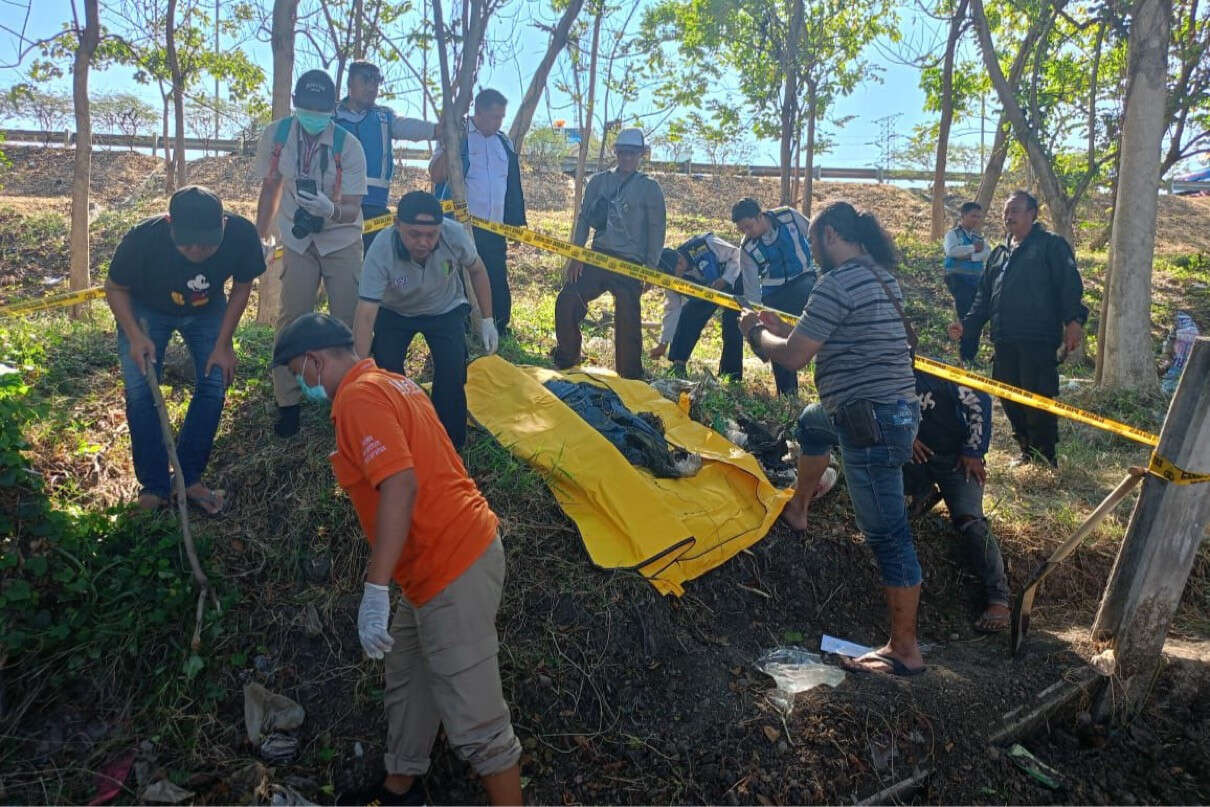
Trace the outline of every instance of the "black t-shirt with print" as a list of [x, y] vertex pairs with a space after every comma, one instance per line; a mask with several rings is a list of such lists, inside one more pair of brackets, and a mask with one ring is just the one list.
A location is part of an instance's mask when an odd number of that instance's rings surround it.
[[194, 263], [180, 253], [172, 239], [168, 217], [163, 215], [152, 217], [136, 225], [124, 236], [111, 261], [109, 275], [115, 284], [129, 288], [131, 296], [140, 303], [160, 312], [177, 315], [210, 314], [224, 311], [226, 302], [225, 285], [228, 277], [240, 282], [250, 282], [265, 272], [264, 256], [257, 231], [249, 219], [227, 212], [223, 240], [216, 253], [204, 262]]

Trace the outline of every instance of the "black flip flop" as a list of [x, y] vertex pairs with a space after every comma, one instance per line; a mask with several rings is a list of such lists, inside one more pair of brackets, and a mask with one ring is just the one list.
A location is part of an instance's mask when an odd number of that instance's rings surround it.
[[910, 677], [919, 675], [927, 671], [927, 665], [915, 669], [907, 667], [901, 660], [887, 654], [875, 652], [870, 652], [856, 659], [844, 662], [842, 666], [847, 670], [857, 673], [882, 675], [887, 673], [860, 665], [858, 662], [867, 659], [877, 660], [886, 664], [891, 668], [889, 674], [900, 677]]

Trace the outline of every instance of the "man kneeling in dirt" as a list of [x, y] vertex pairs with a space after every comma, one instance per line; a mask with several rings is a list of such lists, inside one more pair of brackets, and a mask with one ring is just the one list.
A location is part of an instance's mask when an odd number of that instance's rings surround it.
[[[498, 641], [495, 625], [505, 573], [505, 559], [494, 513], [466, 471], [424, 390], [407, 378], [378, 368], [373, 359], [361, 359], [353, 349], [353, 333], [337, 319], [310, 312], [283, 328], [274, 350], [273, 366], [288, 366], [307, 399], [332, 399], [331, 414], [336, 433], [336, 449], [330, 456], [336, 480], [349, 494], [372, 548], [358, 618], [359, 639], [368, 657], [386, 659], [385, 703], [388, 723], [385, 782], [364, 800], [387, 804], [422, 804], [425, 795], [417, 777], [426, 773], [439, 727], [443, 724], [450, 744], [479, 774], [492, 804], [521, 804], [520, 747], [512, 727], [497, 665]], [[388, 630], [390, 579], [398, 582], [403, 596]]]
[[985, 609], [975, 624], [976, 631], [991, 633], [1007, 630], [1010, 617], [1009, 594], [1001, 551], [989, 530], [982, 503], [986, 474], [984, 459], [991, 436], [991, 399], [986, 394], [916, 370], [916, 386], [922, 417], [913, 449], [913, 460], [903, 467], [905, 492], [913, 498], [912, 515], [923, 515], [943, 497], [954, 527], [965, 544], [970, 563], [981, 579], [985, 592]]

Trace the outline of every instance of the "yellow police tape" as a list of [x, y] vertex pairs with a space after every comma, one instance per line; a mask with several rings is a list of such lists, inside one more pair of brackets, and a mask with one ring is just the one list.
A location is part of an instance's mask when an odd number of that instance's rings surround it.
[[[736, 310], [747, 308], [758, 311], [770, 311], [787, 323], [795, 324], [798, 316], [742, 300], [737, 296], [691, 282], [633, 262], [607, 255], [524, 228], [490, 221], [471, 216], [465, 206], [446, 201], [442, 205], [458, 219], [477, 227], [570, 259], [585, 262], [663, 288]], [[1159, 439], [1157, 435], [1038, 394], [918, 355], [914, 364], [918, 370], [1006, 399], [1096, 427], [1152, 447], [1156, 446]], [[1148, 471], [1173, 483], [1184, 484], [1210, 481], [1210, 474], [1197, 474], [1182, 470], [1168, 460], [1153, 453]]]
[[[591, 264], [653, 285], [735, 310], [746, 308], [773, 313], [792, 325], [798, 320], [796, 315], [748, 302], [737, 296], [691, 282], [649, 267], [582, 247], [526, 228], [495, 222], [471, 216], [465, 205], [446, 200], [441, 204], [458, 219], [474, 226], [567, 258]], [[930, 374], [1009, 400], [1105, 430], [1152, 447], [1156, 446], [1159, 439], [1157, 435], [1035, 393], [921, 356], [915, 356], [915, 367]], [[31, 313], [76, 304], [102, 296], [105, 292], [100, 286], [83, 290], [63, 293], [0, 307], [0, 317]], [[1153, 452], [1147, 472], [1176, 484], [1189, 484], [1210, 481], [1210, 475], [1186, 471]], [[363, 233], [376, 232], [392, 225], [394, 216], [387, 214], [364, 221]], [[273, 255], [274, 260], [282, 257], [285, 249], [279, 245]]]

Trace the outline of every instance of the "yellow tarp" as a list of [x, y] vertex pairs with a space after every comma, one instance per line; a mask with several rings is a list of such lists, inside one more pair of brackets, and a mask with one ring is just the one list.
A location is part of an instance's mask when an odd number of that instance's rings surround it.
[[[792, 494], [772, 487], [755, 459], [716, 432], [696, 422], [643, 381], [623, 380], [607, 369], [585, 368], [561, 373], [547, 368], [515, 366], [497, 356], [487, 356], [470, 363], [466, 388], [470, 415], [515, 455], [538, 468], [564, 510], [577, 525], [592, 562], [603, 569], [635, 569], [663, 593], [682, 595], [684, 582], [700, 576], [764, 537]], [[632, 412], [653, 412], [663, 421], [669, 443], [701, 455], [704, 466], [694, 477], [661, 480], [630, 464], [619, 451], [542, 384], [558, 376], [574, 382], [590, 381], [613, 390]]]

